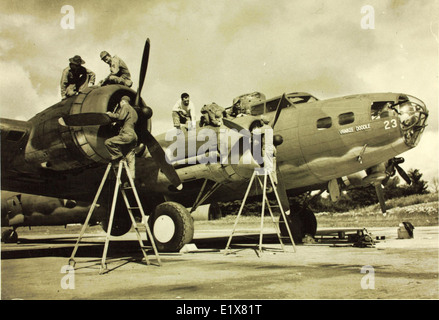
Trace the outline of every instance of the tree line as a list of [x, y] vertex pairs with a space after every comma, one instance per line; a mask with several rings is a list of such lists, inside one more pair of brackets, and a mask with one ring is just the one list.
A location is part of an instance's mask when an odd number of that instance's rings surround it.
[[[293, 197], [289, 197], [291, 207], [299, 207], [306, 203], [314, 212], [345, 212], [354, 209], [373, 205], [379, 203], [374, 186], [370, 185], [371, 186], [355, 188], [342, 192], [340, 198], [337, 202], [332, 202], [330, 198], [321, 195], [317, 195], [313, 197], [308, 194], [304, 194]], [[431, 192], [428, 189], [428, 182], [422, 179], [423, 175], [419, 169], [410, 169], [407, 173], [410, 178], [412, 184], [400, 184], [400, 178], [397, 176], [390, 178], [386, 183], [383, 189], [385, 199], [399, 198], [417, 194], [427, 194]], [[257, 201], [247, 201], [243, 211], [243, 215], [259, 215], [261, 211], [261, 200]], [[231, 202], [221, 203], [220, 205], [224, 214], [236, 214], [241, 206], [242, 200], [236, 200]], [[433, 180], [433, 189], [437, 193], [437, 183]], [[270, 203], [275, 204], [275, 200], [270, 200]]]

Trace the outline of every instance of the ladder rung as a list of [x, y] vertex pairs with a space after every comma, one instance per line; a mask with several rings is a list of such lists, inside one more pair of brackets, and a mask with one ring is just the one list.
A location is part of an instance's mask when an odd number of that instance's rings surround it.
[[140, 207], [126, 207], [129, 209], [140, 209]]

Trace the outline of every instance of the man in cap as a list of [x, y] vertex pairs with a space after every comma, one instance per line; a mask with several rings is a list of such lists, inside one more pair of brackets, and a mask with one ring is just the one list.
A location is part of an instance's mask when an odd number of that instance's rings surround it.
[[181, 99], [177, 100], [172, 110], [172, 115], [174, 126], [179, 130], [181, 126], [186, 127], [190, 124], [195, 127], [196, 118], [195, 113], [195, 109], [194, 104], [190, 101], [189, 93], [181, 93]]
[[90, 85], [94, 85], [96, 76], [94, 72], [82, 66], [85, 62], [79, 55], [75, 55], [75, 56], [69, 59], [69, 66], [63, 70], [61, 79], [60, 83], [61, 91], [61, 95], [62, 99], [66, 99], [66, 98], [77, 94]]
[[99, 84], [101, 86], [109, 84], [121, 84], [126, 86], [131, 87], [133, 83], [131, 79], [131, 76], [127, 66], [123, 60], [116, 56], [111, 57], [111, 55], [106, 51], [102, 51], [100, 54], [101, 59], [110, 66], [110, 73], [105, 79], [100, 81]]
[[138, 115], [134, 108], [130, 104], [130, 98], [124, 95], [121, 99], [119, 104], [116, 108], [115, 112], [107, 112], [107, 115], [111, 118], [122, 122], [120, 131], [118, 135], [107, 139], [105, 142], [105, 146], [110, 154], [111, 160], [115, 164], [121, 157], [125, 156], [132, 178], [135, 179], [135, 149], [137, 142], [137, 136], [135, 130], [135, 125], [138, 119]]

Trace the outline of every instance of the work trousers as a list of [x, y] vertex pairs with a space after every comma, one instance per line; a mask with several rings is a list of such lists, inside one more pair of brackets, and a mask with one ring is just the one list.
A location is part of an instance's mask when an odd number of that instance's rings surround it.
[[102, 85], [115, 84], [120, 84], [124, 85], [128, 87], [131, 87], [133, 83], [130, 79], [123, 75], [121, 76], [109, 75]]
[[137, 141], [137, 137], [135, 133], [125, 132], [122, 130], [119, 135], [109, 138], [105, 141], [105, 145], [111, 157], [111, 160], [116, 160], [120, 158], [125, 156], [129, 170], [133, 179], [135, 178], [135, 149]]

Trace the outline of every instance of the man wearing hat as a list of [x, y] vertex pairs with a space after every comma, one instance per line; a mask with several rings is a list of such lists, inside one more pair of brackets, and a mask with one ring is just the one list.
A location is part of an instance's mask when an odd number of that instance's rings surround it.
[[133, 83], [131, 79], [131, 76], [127, 66], [123, 60], [116, 56], [111, 57], [111, 55], [106, 51], [102, 51], [100, 54], [101, 59], [110, 66], [110, 73], [105, 79], [100, 81], [99, 84], [101, 86], [109, 84], [121, 84], [126, 86], [131, 87]]
[[60, 83], [61, 91], [61, 95], [62, 99], [75, 95], [79, 92], [88, 87], [88, 85], [94, 85], [96, 76], [94, 72], [82, 66], [85, 62], [79, 55], [75, 55], [75, 56], [69, 59], [69, 66], [63, 70], [61, 79]]
[[107, 115], [111, 118], [122, 122], [120, 131], [118, 135], [107, 139], [105, 145], [111, 157], [111, 161], [114, 163], [120, 160], [121, 157], [125, 156], [132, 178], [135, 179], [135, 149], [137, 142], [137, 136], [135, 130], [135, 125], [138, 119], [138, 115], [134, 108], [130, 104], [130, 98], [127, 96], [123, 96], [120, 101], [119, 106], [117, 106], [115, 112], [107, 112]]

